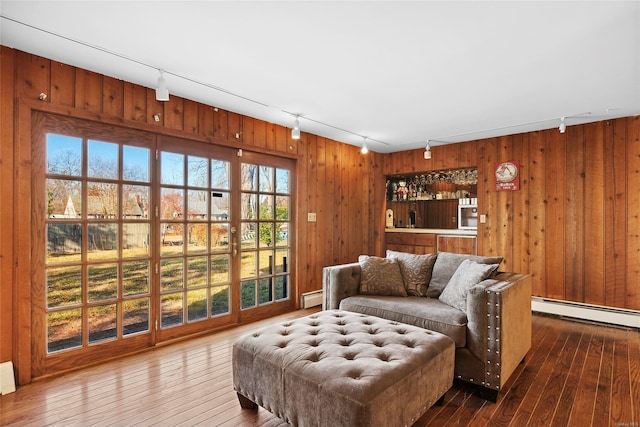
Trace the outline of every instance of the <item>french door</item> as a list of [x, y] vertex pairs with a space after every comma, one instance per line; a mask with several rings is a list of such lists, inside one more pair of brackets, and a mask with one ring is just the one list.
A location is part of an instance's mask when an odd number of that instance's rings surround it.
[[36, 232], [32, 238], [34, 261], [33, 278], [32, 352], [34, 377], [109, 357], [117, 353], [152, 346], [156, 343], [230, 324], [293, 309], [293, 220], [295, 164], [292, 160], [142, 132], [103, 126], [64, 117], [41, 115], [41, 132], [34, 133], [33, 225]]

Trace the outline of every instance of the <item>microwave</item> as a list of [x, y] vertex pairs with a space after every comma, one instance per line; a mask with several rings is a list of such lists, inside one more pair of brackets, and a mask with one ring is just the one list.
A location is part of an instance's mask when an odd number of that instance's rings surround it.
[[476, 230], [478, 223], [478, 212], [477, 205], [473, 204], [467, 205], [458, 205], [458, 229], [471, 229]]

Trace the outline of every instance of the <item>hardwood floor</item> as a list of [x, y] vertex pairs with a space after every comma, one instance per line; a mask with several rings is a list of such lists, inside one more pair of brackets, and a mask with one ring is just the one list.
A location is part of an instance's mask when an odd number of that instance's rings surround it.
[[[15, 393], [0, 397], [0, 425], [41, 426], [47, 425], [82, 426], [192, 426], [256, 426], [273, 427], [287, 425], [260, 407], [258, 411], [242, 410], [232, 389], [231, 366], [231, 346], [238, 337], [270, 322], [297, 317], [317, 311], [313, 309], [299, 311], [267, 320], [176, 343], [99, 365], [19, 387]], [[524, 363], [519, 366], [496, 403], [487, 402], [478, 397], [471, 386], [457, 383], [446, 393], [444, 406], [431, 408], [414, 426], [460, 425], [465, 426], [594, 426], [640, 427], [640, 330], [604, 326], [538, 315], [533, 316], [533, 346]]]

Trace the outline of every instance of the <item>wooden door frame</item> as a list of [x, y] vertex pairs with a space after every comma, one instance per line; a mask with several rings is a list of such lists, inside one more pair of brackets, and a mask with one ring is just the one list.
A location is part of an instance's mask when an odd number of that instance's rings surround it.
[[[13, 229], [15, 235], [24, 237], [14, 239], [12, 263], [14, 267], [13, 284], [13, 329], [12, 334], [14, 338], [12, 359], [14, 363], [17, 385], [29, 384], [33, 380], [32, 341], [32, 326], [34, 321], [39, 322], [32, 310], [33, 295], [32, 290], [32, 251], [39, 249], [33, 247], [30, 236], [34, 230], [31, 217], [33, 205], [30, 195], [32, 191], [32, 155], [33, 115], [37, 112], [61, 115], [76, 119], [92, 121], [105, 125], [109, 125], [150, 132], [158, 135], [171, 136], [188, 140], [213, 144], [238, 149], [247, 149], [243, 144], [216, 137], [204, 137], [166, 128], [151, 124], [122, 119], [65, 106], [61, 106], [30, 99], [17, 99], [16, 104], [13, 171], [15, 178], [13, 198], [10, 202], [14, 205]], [[293, 153], [274, 153], [266, 149], [251, 146], [250, 151], [295, 160], [296, 181], [299, 155]], [[291, 298], [291, 309], [299, 307], [298, 294], [298, 285], [292, 277]], [[251, 321], [266, 317], [268, 313], [259, 313], [254, 316], [247, 316], [243, 321]], [[300, 243], [296, 241], [293, 250], [297, 251]], [[297, 262], [292, 268], [298, 268]]]

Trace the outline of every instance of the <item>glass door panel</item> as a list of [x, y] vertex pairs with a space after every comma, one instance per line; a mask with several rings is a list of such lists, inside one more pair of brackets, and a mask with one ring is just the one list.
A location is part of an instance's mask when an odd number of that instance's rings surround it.
[[180, 327], [198, 328], [197, 323], [231, 314], [231, 288], [232, 274], [231, 251], [231, 180], [233, 152], [229, 150], [217, 150], [215, 155], [206, 155], [200, 147], [167, 144], [161, 148], [159, 159], [160, 195], [159, 199], [160, 233], [161, 245], [159, 253], [160, 297], [160, 330], [167, 330], [166, 337], [175, 335], [168, 329]]
[[151, 162], [150, 149], [118, 142], [76, 137], [52, 132], [45, 136], [45, 211], [43, 216], [46, 230], [45, 279], [46, 353], [52, 355], [62, 351], [86, 348], [97, 343], [121, 340], [131, 335], [150, 331], [151, 302], [150, 269], [150, 224], [149, 211], [151, 188], [150, 176]]
[[291, 281], [289, 263], [290, 241], [288, 232], [291, 228], [290, 202], [292, 191], [289, 169], [268, 164], [242, 162], [240, 167], [241, 175], [241, 267], [241, 309], [248, 309], [288, 299], [290, 294], [289, 288]]

